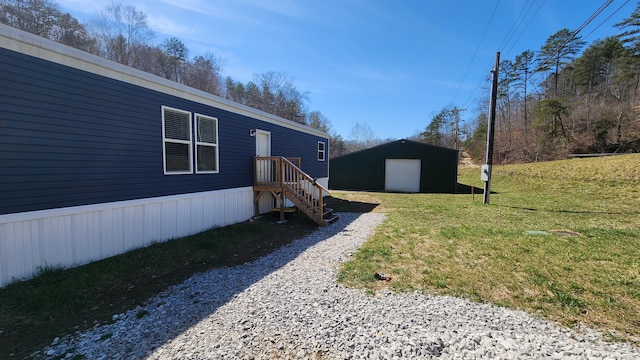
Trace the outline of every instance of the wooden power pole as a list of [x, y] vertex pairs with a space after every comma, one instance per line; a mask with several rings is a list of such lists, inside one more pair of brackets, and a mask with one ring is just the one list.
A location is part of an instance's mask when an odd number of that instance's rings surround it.
[[492, 167], [492, 161], [494, 137], [494, 132], [496, 112], [497, 91], [499, 63], [500, 59], [500, 52], [497, 52], [493, 72], [493, 81], [490, 102], [490, 115], [487, 133], [486, 163], [481, 170], [481, 178], [484, 182], [484, 193], [483, 204], [489, 204]]

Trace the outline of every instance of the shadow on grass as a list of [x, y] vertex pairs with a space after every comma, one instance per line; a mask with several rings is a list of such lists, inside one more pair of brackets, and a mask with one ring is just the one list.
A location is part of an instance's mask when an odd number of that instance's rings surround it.
[[324, 201], [327, 206], [335, 211], [333, 212], [363, 213], [372, 212], [380, 203], [372, 203], [355, 201], [351, 201], [343, 199], [335, 198], [330, 196], [324, 199]]
[[[367, 203], [363, 203], [350, 201], [329, 197], [324, 202], [330, 202], [334, 206], [328, 205], [337, 211], [343, 211], [338, 209], [345, 208], [347, 212], [359, 212], [361, 213], [373, 211], [379, 204]], [[420, 193], [433, 194], [483, 194], [484, 190], [482, 187], [477, 187], [459, 183], [457, 183], [454, 192], [449, 187], [445, 190], [422, 192]], [[387, 193], [408, 194], [415, 194], [416, 192], [393, 191], [389, 191], [365, 189], [339, 189], [340, 191], [359, 192]], [[492, 195], [498, 192], [491, 191]]]
[[[484, 189], [479, 187], [471, 186], [465, 184], [457, 183], [456, 190], [455, 194], [482, 194], [484, 193]], [[496, 194], [498, 192], [493, 191], [489, 192], [492, 194]]]
[[540, 212], [560, 213], [577, 214], [589, 214], [612, 215], [621, 215], [640, 214], [640, 211], [633, 212], [633, 211], [626, 212], [606, 211], [584, 210], [577, 210], [555, 209], [545, 209], [528, 207], [508, 205], [503, 205], [504, 207], [509, 208], [529, 211]]
[[[144, 353], [135, 353], [136, 357], [147, 358], [159, 347], [170, 342], [184, 332], [206, 318], [228, 302], [251, 286], [287, 264], [311, 247], [341, 232], [352, 222], [358, 218], [359, 214], [342, 214], [334, 224], [320, 228], [300, 239], [291, 242], [268, 254], [253, 261], [231, 267], [219, 268], [196, 274], [186, 280], [147, 300], [144, 304], [119, 315], [114, 323], [101, 325], [99, 329], [89, 329], [83, 336], [74, 338], [81, 343], [72, 343], [71, 347], [83, 347], [84, 343], [92, 343], [91, 348], [98, 347], [98, 353], [107, 355], [115, 353], [132, 355], [133, 349], [145, 348]], [[61, 351], [54, 354], [63, 358], [67, 355]], [[88, 359], [98, 354], [86, 354]], [[270, 242], [267, 237], [264, 242]]]
[[[503, 207], [516, 209], [530, 211], [550, 212], [561, 213], [586, 214], [618, 215], [633, 214], [640, 214], [640, 211], [636, 212], [625, 212], [605, 211], [583, 210], [576, 210], [554, 209], [543, 209], [530, 207], [518, 206], [509, 205], [503, 204]], [[482, 195], [485, 189], [458, 183], [457, 188], [456, 194], [478, 194]], [[498, 194], [494, 191], [491, 191], [491, 194]]]

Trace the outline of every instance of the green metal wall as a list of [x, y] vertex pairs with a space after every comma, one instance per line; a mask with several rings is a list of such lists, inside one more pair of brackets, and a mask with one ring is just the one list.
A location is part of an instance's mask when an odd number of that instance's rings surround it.
[[330, 160], [329, 183], [329, 189], [342, 190], [385, 191], [385, 159], [421, 159], [420, 193], [455, 193], [457, 182], [458, 151], [453, 149], [445, 148], [408, 140], [398, 140]]

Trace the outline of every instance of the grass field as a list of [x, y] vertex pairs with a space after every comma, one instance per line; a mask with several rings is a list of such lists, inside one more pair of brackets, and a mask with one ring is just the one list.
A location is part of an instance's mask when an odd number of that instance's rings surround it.
[[[384, 285], [399, 291], [422, 290], [430, 293], [452, 295], [526, 311], [570, 326], [584, 324], [601, 330], [613, 340], [625, 340], [640, 343], [640, 155], [619, 156], [493, 167], [492, 190], [498, 193], [490, 195], [490, 204], [482, 204], [482, 195], [354, 193], [333, 191], [332, 196], [347, 200], [381, 204], [374, 210], [387, 213], [387, 219], [370, 240], [341, 269], [340, 280], [347, 285], [375, 290]], [[459, 183], [481, 187], [479, 168], [466, 168], [459, 171]], [[376, 282], [372, 278], [373, 271], [381, 271], [394, 277], [391, 283]]]
[[[568, 325], [585, 324], [603, 331], [613, 340], [628, 340], [640, 345], [640, 154], [613, 157], [494, 167], [491, 203], [484, 206], [481, 194], [391, 194], [334, 191], [329, 202], [336, 211], [377, 211], [387, 213], [387, 218], [374, 235], [342, 268], [339, 278], [345, 284], [374, 291], [385, 285], [399, 291], [421, 290], [437, 294], [446, 294], [523, 310]], [[196, 235], [163, 243], [73, 269], [44, 268], [37, 278], [0, 289], [0, 359], [18, 359], [51, 343], [52, 338], [110, 321], [112, 315], [132, 308], [168, 287], [179, 283], [193, 274], [222, 266], [231, 266], [255, 259], [314, 230], [317, 225], [299, 215], [284, 225], [272, 224], [266, 219], [215, 229]], [[459, 183], [481, 187], [478, 168], [460, 169]], [[373, 281], [373, 271], [381, 271], [394, 277], [390, 283]]]

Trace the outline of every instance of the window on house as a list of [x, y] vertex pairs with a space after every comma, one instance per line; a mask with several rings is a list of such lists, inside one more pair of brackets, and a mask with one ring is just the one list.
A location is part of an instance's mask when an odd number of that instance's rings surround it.
[[196, 114], [195, 117], [196, 141], [196, 173], [214, 173], [218, 172], [218, 134], [217, 119], [198, 114]]
[[325, 142], [319, 141], [318, 144], [318, 161], [325, 161]]
[[162, 107], [164, 154], [164, 168], [165, 174], [181, 174], [192, 173], [192, 148], [191, 113], [167, 107]]

